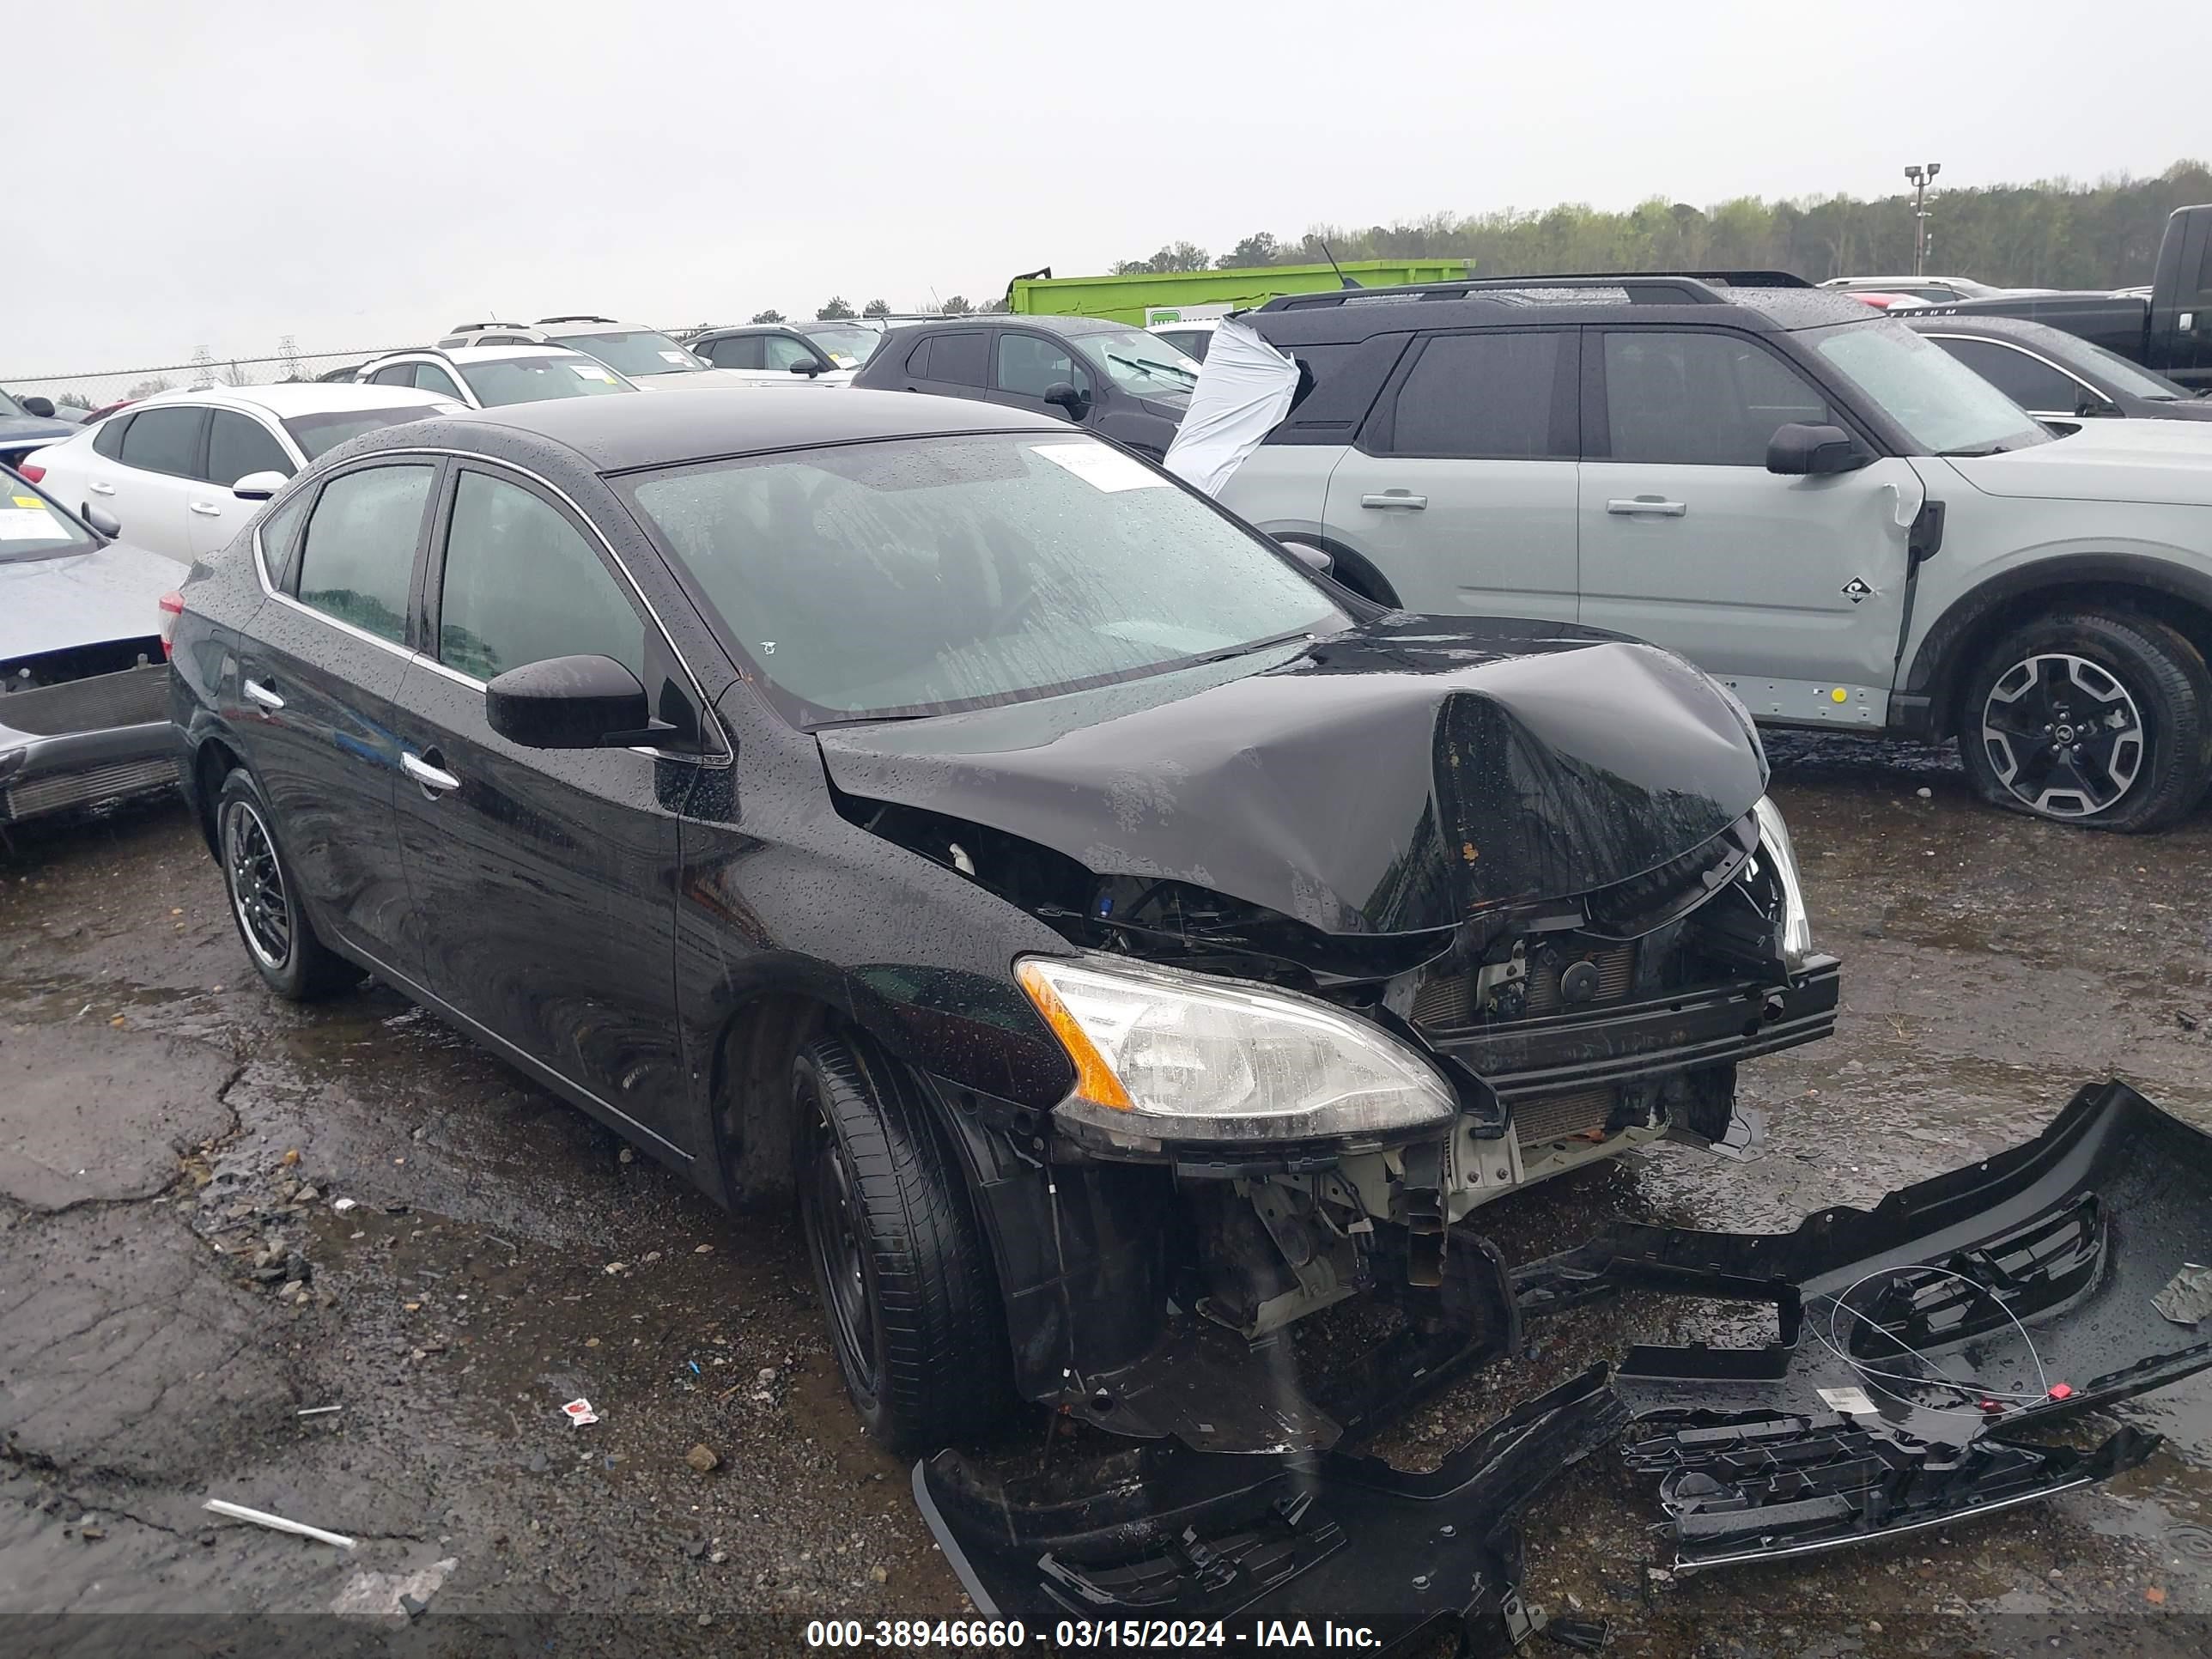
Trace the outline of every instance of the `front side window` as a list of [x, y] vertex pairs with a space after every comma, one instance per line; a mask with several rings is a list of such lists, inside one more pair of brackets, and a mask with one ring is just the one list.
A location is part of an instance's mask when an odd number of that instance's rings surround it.
[[415, 366], [411, 363], [399, 363], [387, 366], [377, 371], [369, 377], [371, 383], [391, 386], [412, 386], [415, 383]]
[[762, 336], [732, 336], [708, 343], [705, 348], [705, 354], [716, 367], [733, 369], [761, 369], [763, 366]]
[[2071, 414], [2092, 392], [2060, 370], [2014, 347], [1990, 341], [1932, 336], [1940, 349], [1985, 380], [2025, 410]]
[[533, 356], [468, 363], [459, 371], [479, 402], [487, 408], [561, 398], [601, 395], [630, 389], [601, 362], [583, 356]]
[[588, 356], [626, 375], [666, 374], [704, 370], [711, 366], [668, 337], [657, 331], [632, 330], [558, 336], [556, 343]]
[[1187, 397], [1197, 381], [1200, 368], [1194, 361], [1159, 337], [1134, 328], [1081, 335], [1076, 342], [1079, 351], [1119, 385], [1140, 397], [1172, 399]]
[[593, 654], [612, 657], [643, 679], [643, 627], [611, 574], [570, 521], [548, 501], [525, 489], [472, 470], [459, 476], [447, 538], [438, 633], [439, 659], [461, 672], [486, 682], [514, 667], [562, 656]]
[[787, 335], [770, 335], [762, 337], [764, 365], [768, 369], [789, 373], [799, 363], [818, 368], [821, 360], [815, 351], [802, 339]]
[[1749, 338], [1728, 333], [1638, 331], [1608, 332], [1603, 343], [1607, 434], [1612, 460], [1648, 464], [1764, 466], [1768, 447], [1778, 428], [1788, 423], [1832, 424], [1836, 419], [1825, 398], [1800, 375]]
[[2003, 453], [2051, 441], [2049, 434], [1998, 390], [1919, 335], [1892, 321], [1833, 325], [1801, 336], [1918, 444], [1933, 454], [1964, 457]]
[[1097, 441], [1073, 433], [948, 436], [851, 445], [677, 468], [621, 483], [670, 555], [688, 568], [738, 648], [790, 719], [805, 724], [947, 711], [1033, 697], [1346, 629], [1351, 620], [1262, 538], [1141, 464]]
[[1077, 366], [1066, 345], [1039, 335], [1012, 331], [1000, 333], [997, 343], [994, 380], [998, 390], [1042, 399], [1055, 383], [1070, 385], [1085, 397], [1091, 392], [1091, 377]]
[[198, 441], [206, 411], [198, 407], [165, 407], [141, 410], [125, 433], [120, 457], [122, 464], [139, 470], [188, 477], [197, 473]]
[[324, 487], [306, 529], [299, 560], [297, 597], [301, 603], [393, 643], [404, 643], [406, 608], [415, 556], [434, 469], [427, 465], [371, 466], [331, 478]]
[[255, 471], [274, 471], [289, 477], [296, 469], [276, 437], [257, 420], [233, 410], [217, 410], [211, 415], [206, 473], [210, 482], [227, 488]]
[[1411, 456], [1492, 459], [1571, 458], [1571, 452], [1553, 442], [1553, 411], [1560, 369], [1562, 336], [1556, 332], [1502, 332], [1433, 337], [1426, 342], [1400, 388], [1392, 411], [1389, 453]]
[[465, 401], [459, 387], [444, 369], [433, 363], [416, 363], [414, 372], [414, 384], [418, 388], [462, 402]]

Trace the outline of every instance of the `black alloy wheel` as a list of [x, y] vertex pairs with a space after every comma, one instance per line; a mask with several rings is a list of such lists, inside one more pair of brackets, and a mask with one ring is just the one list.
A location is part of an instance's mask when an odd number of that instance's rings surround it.
[[2086, 611], [2039, 619], [1996, 642], [1966, 685], [1958, 710], [1961, 757], [1980, 793], [1996, 804], [2057, 822], [2125, 832], [2166, 828], [2190, 811], [2205, 791], [2212, 734], [2212, 680], [2203, 658], [2184, 636], [2161, 623], [2131, 613]]
[[920, 1452], [985, 1436], [1004, 1419], [1012, 1402], [1011, 1365], [995, 1274], [963, 1172], [918, 1079], [880, 1048], [858, 1036], [818, 1039], [800, 1050], [793, 1070], [794, 1171], [807, 1249], [847, 1391], [872, 1436], [901, 1453]]
[[257, 971], [273, 991], [291, 1000], [309, 1000], [347, 988], [359, 981], [361, 971], [324, 945], [300, 903], [298, 887], [270, 823], [272, 814], [250, 773], [236, 767], [224, 779], [214, 806], [216, 849], [234, 922]]

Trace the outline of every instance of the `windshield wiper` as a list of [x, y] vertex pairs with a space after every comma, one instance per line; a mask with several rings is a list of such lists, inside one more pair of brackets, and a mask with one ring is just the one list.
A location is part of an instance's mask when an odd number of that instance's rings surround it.
[[1167, 380], [1170, 374], [1181, 376], [1194, 386], [1197, 377], [1185, 371], [1166, 365], [1155, 365], [1127, 357], [1109, 351], [1104, 354], [1111, 361], [1135, 369], [1155, 380]]
[[1978, 447], [1962, 447], [1937, 452], [1939, 458], [1960, 459], [1984, 458], [2006, 453], [2006, 447], [2002, 442]]

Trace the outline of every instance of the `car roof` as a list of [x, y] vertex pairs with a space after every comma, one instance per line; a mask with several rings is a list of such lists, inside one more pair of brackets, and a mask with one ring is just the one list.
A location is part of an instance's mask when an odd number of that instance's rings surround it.
[[306, 381], [234, 387], [219, 386], [164, 392], [133, 402], [122, 413], [174, 404], [197, 404], [254, 410], [283, 419], [306, 415], [387, 408], [410, 401], [451, 405], [453, 399], [414, 388], [364, 385], [348, 382]]
[[1838, 324], [1880, 321], [1881, 313], [1842, 291], [1807, 287], [1770, 288], [1716, 283], [1692, 277], [1624, 273], [1620, 278], [1533, 276], [1487, 285], [1447, 283], [1279, 296], [1242, 318], [1277, 345], [1355, 342], [1379, 334], [1537, 323], [1595, 324], [1626, 321], [1657, 325], [1727, 325], [1759, 332], [1783, 332]]
[[1006, 325], [1036, 328], [1042, 331], [1071, 337], [1106, 331], [1134, 330], [1135, 326], [1113, 319], [1054, 314], [1024, 314], [1000, 313], [977, 313], [958, 317], [936, 317], [913, 322], [902, 322], [897, 332], [912, 332], [935, 328], [957, 329]]
[[747, 335], [801, 331], [809, 326], [833, 325], [782, 323], [779, 324], [752, 324], [714, 327], [701, 331], [689, 337], [688, 343], [711, 339]]
[[536, 358], [580, 359], [584, 355], [568, 348], [552, 344], [527, 343], [513, 345], [416, 347], [388, 353], [360, 365], [361, 370], [372, 370], [380, 365], [406, 357], [449, 361], [458, 365]]
[[1899, 320], [1919, 333], [1972, 335], [2014, 339], [2051, 353], [2073, 354], [2085, 343], [2078, 337], [2050, 325], [2028, 319], [1981, 313], [1923, 313], [1917, 310], [1891, 313]]
[[973, 400], [840, 387], [833, 395], [795, 395], [778, 390], [671, 390], [647, 397], [561, 398], [507, 405], [455, 416], [455, 422], [497, 424], [564, 444], [603, 473], [666, 465], [713, 457], [908, 436], [924, 436], [1012, 429], [1079, 436], [1063, 419]]

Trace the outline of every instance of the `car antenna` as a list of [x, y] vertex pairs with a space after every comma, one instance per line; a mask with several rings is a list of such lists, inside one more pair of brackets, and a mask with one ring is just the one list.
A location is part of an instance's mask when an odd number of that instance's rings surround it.
[[1341, 287], [1346, 289], [1360, 289], [1363, 285], [1345, 275], [1325, 240], [1316, 238], [1316, 241], [1339, 279]]

